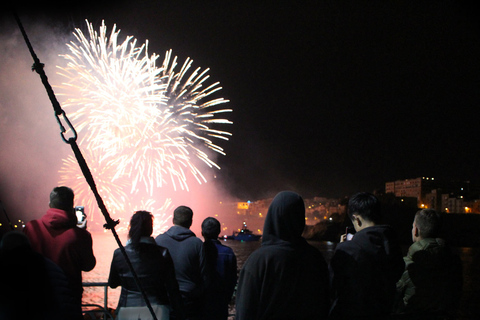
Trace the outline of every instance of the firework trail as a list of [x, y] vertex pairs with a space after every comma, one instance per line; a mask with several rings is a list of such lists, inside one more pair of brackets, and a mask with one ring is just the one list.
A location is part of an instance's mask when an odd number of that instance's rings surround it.
[[[217, 117], [233, 110], [218, 108], [229, 101], [222, 98], [208, 100], [209, 96], [221, 89], [218, 82], [203, 88], [209, 69], [203, 71], [199, 68], [188, 74], [193, 62], [189, 57], [177, 73], [177, 58], [172, 58], [172, 50], [167, 51], [162, 66], [157, 68], [156, 61], [159, 56], [155, 54], [148, 56], [148, 42], [137, 47], [137, 40], [128, 35], [121, 44], [115, 24], [109, 36], [103, 21], [98, 34], [87, 20], [88, 37], [78, 28], [74, 31], [75, 40], [68, 43], [69, 54], [65, 54], [66, 66], [60, 68], [58, 73], [66, 79], [59, 88], [65, 97], [64, 107], [75, 126], [81, 138], [80, 144], [84, 150], [88, 150], [88, 162], [102, 189], [108, 207], [117, 212], [144, 205], [153, 207], [153, 203], [141, 194], [146, 194], [151, 198], [157, 188], [166, 188], [188, 190], [187, 180], [193, 177], [199, 184], [206, 181], [196, 158], [209, 167], [220, 168], [207, 154], [208, 150], [224, 155], [223, 149], [214, 143], [214, 139], [228, 140], [230, 133], [216, 128], [233, 122]], [[73, 186], [80, 198], [89, 191], [86, 183], [82, 186], [80, 172], [72, 159], [65, 160], [61, 170], [61, 183]], [[157, 210], [167, 210], [172, 204], [169, 198]], [[157, 220], [164, 222], [162, 217], [156, 216]], [[121, 209], [117, 204], [123, 204]]]

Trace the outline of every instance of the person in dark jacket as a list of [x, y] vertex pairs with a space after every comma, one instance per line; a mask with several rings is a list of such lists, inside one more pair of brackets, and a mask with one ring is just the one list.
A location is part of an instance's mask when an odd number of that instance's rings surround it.
[[[132, 217], [130, 222], [129, 237], [125, 250], [140, 281], [140, 285], [146, 294], [150, 303], [159, 319], [170, 314], [170, 310], [174, 311], [177, 319], [183, 319], [183, 313], [181, 297], [175, 275], [173, 262], [167, 249], [156, 245], [155, 241], [151, 236], [153, 229], [153, 215], [147, 211], [137, 211]], [[112, 260], [108, 282], [111, 288], [122, 287], [121, 293], [116, 312], [119, 319], [130, 319], [129, 312], [137, 312], [141, 306], [144, 315], [151, 316], [143, 296], [135, 281], [131, 271], [120, 249], [115, 250]], [[137, 319], [137, 313], [132, 318]]]
[[208, 217], [202, 223], [202, 235], [205, 239], [204, 243], [206, 259], [207, 271], [208, 277], [207, 277], [205, 301], [205, 310], [206, 318], [210, 320], [226, 320], [228, 317], [228, 305], [232, 298], [235, 288], [237, 280], [237, 262], [235, 254], [231, 248], [222, 244], [218, 239], [220, 232], [221, 226], [219, 221], [212, 217]]
[[367, 193], [358, 193], [351, 197], [348, 204], [348, 214], [354, 226], [356, 233], [350, 241], [346, 241], [346, 235], [342, 235], [341, 240], [337, 247], [330, 263], [330, 269], [332, 276], [332, 284], [333, 302], [329, 319], [369, 319], [385, 319], [391, 314], [396, 292], [396, 284], [403, 272], [404, 268], [403, 255], [396, 234], [390, 226], [377, 224], [381, 221], [381, 213], [379, 201], [374, 195]]
[[291, 319], [301, 320], [326, 319], [328, 313], [329, 299], [328, 292], [329, 284], [327, 263], [319, 250], [309, 245], [302, 235], [305, 225], [305, 205], [301, 196], [291, 191], [283, 191], [276, 195], [269, 207], [264, 226], [261, 247], [252, 253], [245, 263], [240, 273], [236, 297], [236, 320]]
[[397, 285], [399, 297], [395, 312], [423, 319], [454, 316], [457, 310], [462, 290], [463, 279], [462, 272], [462, 263], [458, 255], [453, 254], [443, 239], [439, 238], [440, 231], [442, 226], [442, 216], [433, 209], [424, 209], [416, 212], [412, 228], [412, 237], [413, 243], [410, 247], [407, 255], [404, 259], [406, 265], [405, 270]]
[[62, 269], [49, 259], [32, 250], [30, 243], [26, 235], [18, 231], [10, 231], [4, 235], [0, 243], [0, 283], [2, 283], [2, 290], [0, 290], [0, 320], [21, 320], [25, 319], [54, 320], [79, 319], [81, 315], [77, 302], [72, 293], [65, 275]]
[[64, 186], [60, 186], [53, 189], [50, 194], [49, 211], [39, 219], [31, 221], [27, 224], [23, 231], [28, 238], [33, 249], [55, 263], [62, 269], [66, 276], [70, 287], [76, 301], [79, 316], [81, 317], [81, 308], [83, 288], [82, 283], [82, 272], [90, 271], [96, 266], [96, 259], [93, 252], [92, 237], [90, 233], [86, 230], [86, 225], [77, 226], [77, 220], [74, 210], [74, 193], [72, 189]]
[[188, 320], [201, 319], [203, 315], [203, 304], [204, 285], [206, 274], [206, 263], [203, 242], [189, 229], [193, 221], [193, 212], [190, 207], [180, 206], [174, 210], [173, 219], [173, 226], [164, 233], [157, 236], [155, 240], [158, 246], [162, 246], [168, 249], [174, 262], [175, 272], [176, 277], [183, 300], [186, 316]]

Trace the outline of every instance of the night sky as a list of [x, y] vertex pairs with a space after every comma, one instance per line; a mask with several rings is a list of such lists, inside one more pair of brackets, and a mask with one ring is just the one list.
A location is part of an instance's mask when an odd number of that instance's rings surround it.
[[358, 191], [370, 191], [383, 187], [386, 181], [427, 176], [439, 179], [480, 180], [479, 170], [480, 32], [477, 5], [464, 1], [189, 1], [108, 1], [100, 6], [92, 1], [82, 4], [64, 4], [49, 13], [50, 5], [20, 11], [23, 20], [39, 20], [66, 30], [85, 26], [84, 18], [99, 26], [103, 18], [109, 28], [115, 23], [124, 35], [132, 35], [142, 42], [149, 39], [149, 51], [163, 55], [170, 47], [181, 61], [190, 56], [194, 61], [194, 66], [209, 67], [212, 81], [219, 81], [222, 87], [221, 96], [231, 101], [228, 106], [235, 111], [228, 118], [235, 123], [227, 129], [234, 134], [229, 142], [220, 144], [228, 155], [216, 158], [222, 169], [217, 172], [217, 181], [229, 192], [240, 199], [262, 199], [285, 189], [295, 190], [305, 197], [318, 196], [342, 197]]

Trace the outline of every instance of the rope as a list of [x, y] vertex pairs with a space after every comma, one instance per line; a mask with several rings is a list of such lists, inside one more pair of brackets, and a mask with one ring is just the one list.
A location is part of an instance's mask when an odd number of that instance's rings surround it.
[[[61, 135], [64, 142], [70, 145], [72, 149], [83, 174], [93, 193], [97, 202], [98, 206], [102, 213], [106, 221], [103, 228], [110, 229], [122, 253], [133, 276], [135, 283], [141, 292], [147, 306], [154, 320], [158, 320], [149, 300], [145, 292], [141, 286], [139, 279], [127, 254], [119, 238], [115, 228], [119, 221], [114, 221], [109, 214], [103, 200], [99, 194], [93, 177], [87, 163], [80, 150], [76, 141], [77, 139], [77, 133], [59, 103], [50, 84], [43, 68], [45, 66], [40, 61], [36, 55], [20, 20], [15, 11], [13, 14], [23, 36], [34, 62], [32, 69], [38, 73], [45, 87], [50, 100], [54, 109], [57, 120], [61, 129]], [[73, 133], [73, 137], [66, 139], [64, 135], [66, 131], [59, 117], [62, 116]]]

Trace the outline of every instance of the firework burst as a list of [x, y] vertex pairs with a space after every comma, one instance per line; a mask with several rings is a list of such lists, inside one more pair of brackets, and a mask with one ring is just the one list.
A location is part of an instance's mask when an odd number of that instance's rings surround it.
[[[209, 96], [221, 89], [218, 82], [205, 87], [209, 69], [202, 70], [198, 68], [189, 74], [193, 60], [187, 59], [180, 70], [176, 72], [177, 58], [172, 58], [172, 50], [167, 51], [162, 66], [156, 67], [157, 54], [148, 55], [148, 42], [139, 46], [133, 36], [127, 36], [123, 42], [119, 41], [120, 31], [114, 26], [109, 37], [103, 21], [98, 33], [87, 20], [88, 37], [79, 29], [74, 29], [75, 40], [67, 44], [70, 54], [65, 54], [66, 66], [60, 68], [59, 74], [66, 79], [59, 88], [65, 97], [64, 107], [75, 125], [81, 138], [80, 145], [89, 152], [89, 165], [94, 168], [94, 177], [100, 181], [99, 185], [106, 185], [104, 192], [113, 199], [111, 203], [117, 203], [117, 199], [135, 198], [139, 194], [147, 193], [151, 197], [156, 189], [166, 187], [176, 189], [188, 190], [188, 180], [191, 175], [199, 184], [206, 181], [197, 160], [209, 167], [220, 167], [209, 157], [208, 150], [224, 155], [223, 149], [214, 143], [215, 139], [228, 140], [230, 133], [216, 128], [232, 122], [218, 116], [233, 110], [218, 108], [229, 101], [222, 98], [208, 100]], [[60, 173], [64, 184], [73, 184], [80, 178], [72, 171], [72, 159], [66, 159]], [[166, 210], [168, 199], [158, 210]], [[147, 205], [144, 197], [137, 202]]]

